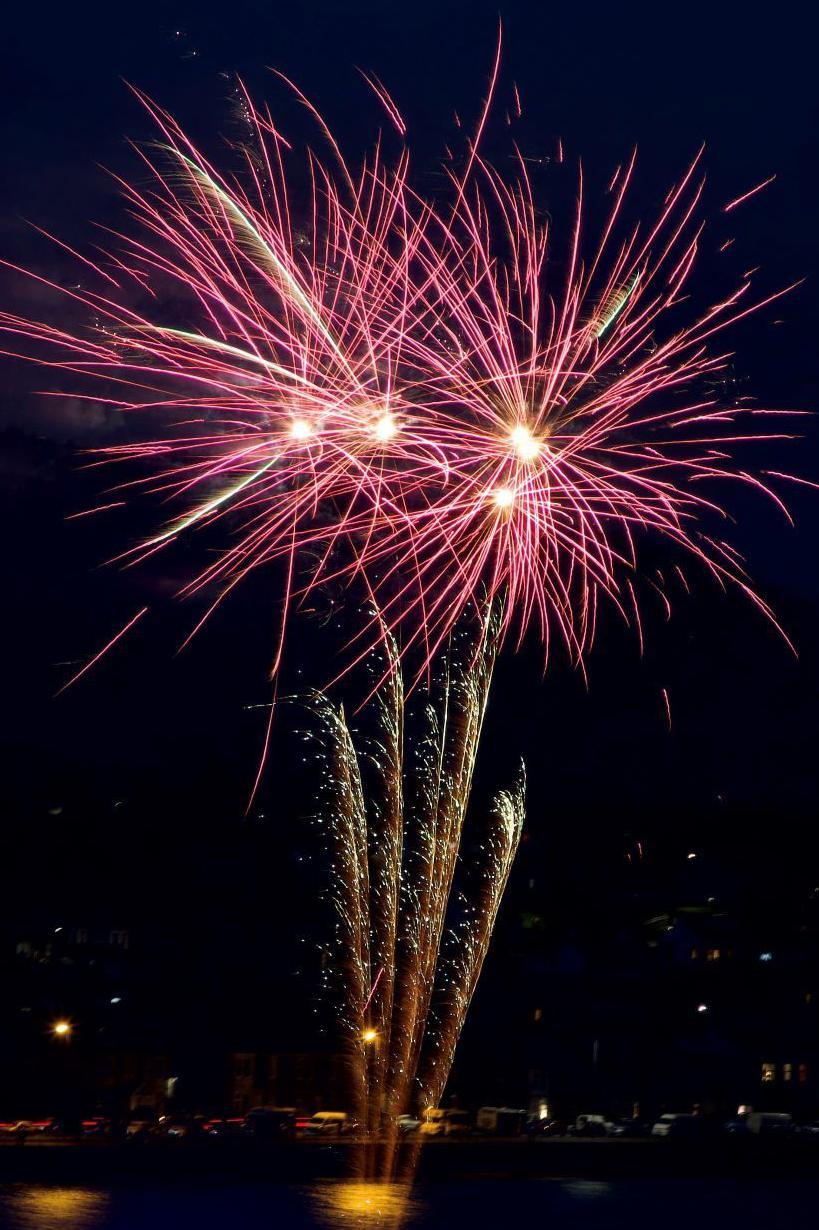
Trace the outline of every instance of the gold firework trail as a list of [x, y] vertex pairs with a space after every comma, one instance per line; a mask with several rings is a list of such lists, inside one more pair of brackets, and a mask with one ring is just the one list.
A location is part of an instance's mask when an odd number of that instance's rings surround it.
[[405, 697], [397, 649], [388, 636], [366, 664], [377, 685], [354, 730], [343, 711], [320, 692], [306, 699], [314, 722], [305, 735], [318, 761], [316, 822], [321, 826], [330, 863], [330, 894], [336, 919], [332, 954], [339, 1026], [352, 1064], [352, 1112], [370, 1137], [385, 1141], [377, 1166], [383, 1176], [393, 1172], [398, 1116], [415, 1106], [421, 1111], [439, 1104], [462, 1027], [479, 976], [522, 831], [525, 781], [522, 768], [511, 788], [498, 792], [467, 859], [463, 859], [463, 836], [478, 747], [497, 650], [501, 616], [496, 609], [483, 618], [458, 625], [436, 663], [425, 695], [412, 709]]

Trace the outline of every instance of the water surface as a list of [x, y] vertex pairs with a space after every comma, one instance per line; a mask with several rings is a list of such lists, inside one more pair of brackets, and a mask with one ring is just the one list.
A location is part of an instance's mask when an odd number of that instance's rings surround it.
[[4, 1230], [224, 1230], [315, 1230], [332, 1227], [366, 1230], [467, 1230], [471, 1227], [501, 1230], [528, 1224], [558, 1230], [687, 1230], [787, 1230], [814, 1224], [819, 1200], [819, 1183], [810, 1180], [740, 1181], [686, 1180], [604, 1181], [582, 1180], [476, 1180], [472, 1182], [425, 1184], [410, 1191], [328, 1180], [300, 1186], [242, 1184], [212, 1187], [164, 1185], [121, 1186], [105, 1189], [27, 1184], [0, 1187], [0, 1224]]

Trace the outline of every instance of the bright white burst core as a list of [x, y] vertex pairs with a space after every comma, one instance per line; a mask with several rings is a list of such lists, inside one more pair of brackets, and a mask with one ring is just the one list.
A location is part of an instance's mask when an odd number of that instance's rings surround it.
[[385, 443], [392, 439], [398, 430], [395, 420], [391, 414], [386, 413], [375, 422], [374, 431], [376, 437], [380, 442]]
[[291, 438], [299, 440], [305, 439], [311, 436], [312, 432], [312, 427], [305, 419], [296, 419], [291, 422], [290, 432]]
[[493, 494], [493, 500], [497, 507], [501, 509], [507, 509], [511, 507], [514, 502], [515, 496], [514, 491], [508, 487], [499, 487]]
[[526, 461], [534, 460], [540, 450], [540, 443], [533, 437], [529, 428], [522, 424], [518, 424], [510, 431], [510, 439], [514, 449], [520, 459]]

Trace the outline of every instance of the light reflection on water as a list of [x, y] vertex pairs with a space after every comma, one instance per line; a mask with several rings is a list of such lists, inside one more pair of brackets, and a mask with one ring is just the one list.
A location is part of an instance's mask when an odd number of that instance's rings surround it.
[[353, 1230], [400, 1230], [411, 1223], [422, 1210], [418, 1199], [413, 1197], [408, 1186], [394, 1182], [338, 1181], [313, 1185], [310, 1194], [314, 1213], [320, 1225]]
[[815, 1224], [819, 1197], [819, 1181], [802, 1177], [727, 1179], [618, 1180], [476, 1177], [425, 1183], [412, 1191], [400, 1185], [326, 1179], [305, 1184], [277, 1182], [164, 1182], [131, 1180], [108, 1190], [35, 1184], [0, 1185], [0, 1230], [406, 1230], [502, 1230], [506, 1227], [547, 1226], [562, 1230], [717, 1230], [787, 1230]]
[[572, 1198], [583, 1200], [593, 1200], [610, 1196], [613, 1190], [612, 1184], [608, 1182], [583, 1179], [564, 1181], [561, 1185], [563, 1191]]
[[12, 1188], [6, 1192], [4, 1212], [8, 1214], [11, 1224], [21, 1230], [94, 1230], [101, 1225], [109, 1200], [107, 1193], [84, 1188], [27, 1186]]

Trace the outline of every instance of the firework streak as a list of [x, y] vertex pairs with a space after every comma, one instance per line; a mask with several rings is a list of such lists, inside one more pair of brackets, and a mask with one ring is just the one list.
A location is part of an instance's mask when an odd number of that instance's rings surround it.
[[478, 979], [522, 829], [524, 814], [524, 777], [494, 797], [460, 887], [455, 885], [475, 761], [501, 626], [497, 611], [487, 616], [484, 609], [461, 622], [436, 660], [429, 687], [416, 697], [411, 738], [404, 739], [405, 712], [399, 659], [388, 634], [367, 665], [375, 680], [385, 678], [360, 716], [362, 733], [353, 732], [343, 713], [321, 692], [306, 701], [313, 720], [304, 736], [319, 768], [320, 786], [315, 819], [330, 857], [332, 898], [337, 924], [331, 952], [339, 1019], [354, 1073], [353, 1113], [371, 1134], [385, 1132], [388, 1149], [398, 1116], [411, 1108], [436, 1107], [442, 1095], [466, 1012]]

